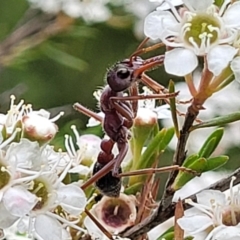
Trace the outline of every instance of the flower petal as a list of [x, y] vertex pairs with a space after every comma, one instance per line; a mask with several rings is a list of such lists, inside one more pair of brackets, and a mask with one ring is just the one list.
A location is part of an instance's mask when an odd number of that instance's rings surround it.
[[239, 225], [235, 226], [225, 226], [219, 231], [215, 234], [213, 234], [213, 239], [222, 240], [230, 239], [233, 240], [239, 240], [240, 238], [240, 229]]
[[238, 51], [238, 49], [228, 45], [217, 45], [211, 49], [207, 55], [207, 59], [208, 65], [209, 70], [216, 76], [218, 76], [220, 73], [221, 75], [222, 70], [227, 67], [230, 61], [231, 61]]
[[236, 57], [231, 63], [230, 66], [234, 74], [235, 78], [236, 81], [240, 82], [240, 57]]
[[212, 5], [214, 1], [212, 0], [203, 0], [199, 1], [193, 0], [183, 0], [184, 4], [190, 9], [188, 10], [203, 11], [205, 10]]
[[194, 52], [188, 49], [181, 48], [177, 48], [167, 52], [166, 51], [164, 65], [165, 65], [165, 69], [167, 73], [172, 74], [178, 76], [184, 76], [190, 73], [196, 68], [198, 64], [198, 60]]
[[217, 204], [221, 205], [225, 205], [226, 203], [225, 194], [219, 191], [215, 190], [205, 190], [197, 194], [197, 202], [200, 204], [210, 207], [212, 207], [212, 203], [211, 202], [213, 198]]
[[213, 224], [212, 220], [210, 217], [206, 216], [193, 216], [185, 217], [185, 216], [177, 220], [178, 223], [181, 228], [187, 232], [191, 234], [194, 234], [202, 231], [206, 229]]
[[228, 27], [240, 27], [240, 13], [239, 15], [240, 9], [240, 2], [238, 1], [230, 5], [230, 6], [225, 12], [222, 18], [223, 18], [223, 20], [227, 26]]
[[81, 188], [73, 184], [68, 184], [70, 185], [61, 186], [58, 190], [58, 200], [65, 211], [66, 211], [71, 214], [75, 215], [79, 215], [84, 209], [86, 205], [86, 201], [87, 202], [85, 194]]
[[[146, 36], [154, 40], [155, 40], [159, 38], [161, 39], [162, 37], [162, 33], [167, 31], [169, 29], [175, 29], [178, 24], [178, 23], [175, 18], [170, 12], [164, 11], [155, 11], [151, 13], [145, 18], [144, 27], [144, 32]], [[166, 37], [168, 34], [165, 33]]]
[[37, 216], [35, 222], [35, 228], [37, 235], [38, 235], [42, 238], [40, 239], [49, 240], [58, 239], [62, 239], [62, 227], [60, 223], [57, 220], [50, 217], [42, 214]]
[[16, 187], [9, 188], [5, 193], [3, 197], [3, 202], [6, 208], [12, 215], [16, 216], [21, 217], [29, 213], [36, 204], [37, 202], [38, 201], [36, 196], [20, 186], [16, 186]]
[[[160, 10], [166, 10], [171, 9], [171, 6], [172, 5], [174, 6], [178, 6], [183, 4], [183, 1], [181, 0], [171, 0], [169, 1], [167, 2], [163, 0], [160, 1], [150, 0], [150, 2], [161, 2], [161, 6], [160, 6], [155, 9]], [[171, 3], [171, 4], [170, 6], [169, 2]]]
[[6, 228], [10, 227], [13, 223], [19, 219], [18, 217], [11, 215], [9, 211], [6, 209], [3, 203], [4, 202], [0, 202], [0, 228]]

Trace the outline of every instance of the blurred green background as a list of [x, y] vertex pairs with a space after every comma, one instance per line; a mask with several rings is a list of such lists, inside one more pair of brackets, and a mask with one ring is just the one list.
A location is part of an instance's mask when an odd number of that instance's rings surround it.
[[[112, 15], [107, 21], [98, 23], [87, 23], [80, 18], [72, 19], [62, 13], [50, 14], [45, 13], [38, 9], [31, 8], [29, 3], [25, 0], [10, 0], [6, 1], [0, 1], [0, 7], [1, 11], [0, 18], [0, 46], [1, 112], [6, 112], [9, 107], [9, 95], [14, 94], [17, 98], [16, 102], [23, 98], [26, 103], [32, 103], [35, 110], [42, 108], [49, 110], [54, 117], [60, 110], [64, 110], [65, 114], [58, 122], [60, 129], [59, 136], [70, 131], [70, 124], [76, 124], [80, 129], [84, 129], [86, 124], [87, 118], [81, 114], [75, 112], [72, 108], [72, 104], [77, 101], [91, 109], [96, 110], [96, 106], [97, 102], [93, 96], [93, 92], [100, 87], [105, 85], [104, 78], [106, 71], [111, 65], [118, 61], [128, 57], [136, 49], [142, 38], [136, 38], [133, 31], [134, 24], [138, 18], [132, 14], [126, 12], [121, 4], [114, 6], [108, 5], [112, 12]], [[58, 28], [62, 29], [58, 32], [50, 27], [57, 23]], [[43, 32], [48, 28], [51, 29], [50, 33]]]

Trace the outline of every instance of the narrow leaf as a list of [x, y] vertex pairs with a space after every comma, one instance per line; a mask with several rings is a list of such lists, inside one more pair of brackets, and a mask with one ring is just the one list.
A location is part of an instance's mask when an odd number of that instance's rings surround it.
[[213, 132], [207, 139], [204, 143], [198, 154], [199, 154], [200, 157], [203, 157], [207, 158], [211, 155], [218, 145], [223, 135], [224, 131], [224, 129], [223, 128], [219, 128]]
[[[170, 107], [173, 123], [175, 128], [175, 132], [178, 139], [180, 135], [179, 131], [179, 128], [177, 116], [176, 111], [177, 113], [176, 106], [176, 99], [174, 98], [170, 98]], [[175, 91], [175, 86], [173, 81], [171, 80], [170, 79], [169, 86], [169, 93], [174, 93]]]
[[188, 168], [189, 166], [199, 158], [199, 155], [198, 154], [194, 154], [189, 156], [184, 160], [183, 165], [183, 166]]
[[174, 227], [170, 227], [167, 231], [165, 231], [162, 235], [157, 238], [157, 240], [163, 240], [164, 239], [169, 240], [173, 240], [174, 238]]
[[174, 135], [174, 128], [168, 128], [170, 129], [166, 129], [166, 133], [165, 134], [161, 140], [161, 142], [159, 144], [159, 150], [160, 152], [164, 151], [172, 139]]
[[[172, 186], [172, 187], [175, 191], [181, 188], [182, 187], [189, 181], [196, 176], [193, 176], [195, 175], [186, 172], [180, 171], [177, 176]], [[207, 161], [205, 158], [200, 158], [196, 160], [190, 165], [187, 167], [189, 168], [196, 171], [196, 172], [201, 173], [206, 169]]]
[[240, 120], [240, 112], [235, 112], [237, 113], [234, 113], [227, 115], [214, 118], [208, 121], [202, 122], [193, 126], [190, 130], [193, 131], [193, 130], [203, 128], [215, 126], [219, 126], [230, 123]]
[[204, 171], [208, 171], [216, 169], [224, 165], [229, 159], [229, 157], [225, 155], [221, 155], [221, 156], [210, 158], [207, 159], [207, 164], [205, 169], [204, 170]]

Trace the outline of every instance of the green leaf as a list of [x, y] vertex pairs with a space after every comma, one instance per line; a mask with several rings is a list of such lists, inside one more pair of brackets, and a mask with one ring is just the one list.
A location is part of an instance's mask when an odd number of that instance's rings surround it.
[[146, 168], [151, 167], [153, 163], [154, 162], [150, 161], [152, 156], [159, 153], [159, 146], [162, 142], [167, 132], [167, 129], [163, 128], [162, 130], [158, 132], [158, 133], [152, 140], [149, 144], [139, 160], [137, 169]]
[[[162, 151], [164, 151], [168, 144], [171, 140], [174, 134], [174, 130], [173, 128], [167, 129], [163, 128], [162, 130], [157, 133], [149, 143], [146, 149], [139, 159], [132, 164], [131, 170], [143, 169], [152, 167], [155, 162], [156, 162], [157, 158]], [[145, 178], [145, 176], [140, 175], [138, 176], [133, 176], [129, 178], [129, 185], [134, 185], [134, 184], [139, 182], [143, 182]]]
[[223, 128], [219, 128], [213, 132], [207, 139], [204, 143], [198, 154], [199, 154], [199, 157], [202, 157], [209, 158], [210, 156], [214, 151], [218, 145], [223, 135], [224, 131], [224, 129]]
[[166, 132], [159, 145], [159, 150], [160, 152], [165, 150], [168, 145], [172, 139], [174, 135], [174, 130], [175, 132], [174, 128], [168, 128], [170, 129], [166, 129]]
[[162, 235], [157, 238], [157, 240], [161, 240], [165, 239], [170, 240], [174, 240], [174, 227], [170, 227], [167, 231], [165, 231]]
[[184, 161], [182, 166], [184, 167], [188, 167], [187, 168], [200, 157], [199, 156], [198, 154], [194, 154], [189, 156], [184, 160]]
[[[175, 98], [171, 98], [169, 99], [170, 103], [170, 108], [173, 122], [175, 129], [176, 136], [179, 138], [180, 135], [179, 130], [178, 121], [176, 111], [177, 113], [176, 106], [176, 102]], [[169, 93], [174, 93], [175, 91], [175, 86], [173, 81], [171, 80], [170, 79], [169, 86]]]
[[[193, 174], [181, 171], [180, 171], [177, 176], [172, 186], [172, 187], [175, 191], [181, 188], [182, 187], [189, 181], [196, 176], [193, 175]], [[191, 163], [193, 164], [189, 164], [188, 168], [194, 170], [199, 173], [202, 173], [206, 168], [207, 164], [207, 160], [204, 158], [199, 158], [193, 162]]]
[[174, 240], [175, 239], [174, 236], [174, 232], [171, 232], [167, 233], [157, 238], [157, 240]]
[[224, 2], [224, 0], [215, 0], [214, 3], [216, 6], [221, 7]]
[[221, 155], [221, 156], [210, 158], [207, 159], [207, 163], [206, 167], [204, 171], [208, 171], [216, 169], [224, 165], [229, 159], [229, 157], [225, 155]]
[[231, 114], [219, 117], [214, 118], [208, 121], [202, 122], [193, 126], [190, 130], [193, 131], [193, 130], [203, 128], [215, 126], [219, 126], [230, 123], [240, 120], [240, 112], [236, 112]]
[[130, 186], [124, 190], [124, 193], [128, 195], [135, 195], [138, 191], [139, 193], [139, 191], [143, 186], [142, 182], [137, 182], [139, 183], [136, 183]]

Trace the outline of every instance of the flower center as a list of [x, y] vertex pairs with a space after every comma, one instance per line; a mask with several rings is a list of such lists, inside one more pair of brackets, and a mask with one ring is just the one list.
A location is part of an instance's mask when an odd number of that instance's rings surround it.
[[208, 52], [211, 45], [216, 42], [218, 41], [220, 34], [220, 24], [218, 20], [214, 17], [208, 14], [202, 13], [204, 14], [190, 15], [189, 14], [188, 19], [183, 26], [182, 30], [185, 42], [190, 46], [194, 48], [195, 53], [198, 55], [202, 55]]
[[227, 226], [236, 226], [239, 222], [240, 224], [240, 212], [238, 208], [232, 208], [230, 209], [229, 209], [223, 213], [222, 218], [222, 223]]
[[118, 227], [126, 223], [127, 223], [128, 220], [131, 213], [131, 212], [128, 206], [125, 202], [117, 200], [116, 201], [112, 200], [111, 203], [104, 208], [103, 207], [104, 215], [103, 219], [106, 224], [113, 227]]
[[38, 210], [42, 208], [46, 203], [48, 199], [48, 191], [46, 187], [43, 182], [36, 180], [34, 180], [33, 189], [30, 191], [37, 196], [39, 200], [38, 201], [34, 208], [32, 209], [34, 210]]
[[0, 164], [0, 189], [1, 189], [5, 186], [7, 185], [10, 180], [11, 177], [8, 171], [7, 171], [5, 166]]

